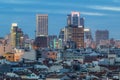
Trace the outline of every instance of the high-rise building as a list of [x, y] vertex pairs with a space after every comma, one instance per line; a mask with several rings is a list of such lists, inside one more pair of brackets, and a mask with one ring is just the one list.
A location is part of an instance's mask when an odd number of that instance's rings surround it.
[[[67, 17], [67, 26], [63, 29], [65, 30], [61, 31], [61, 35], [59, 35], [63, 38], [64, 37], [63, 41], [65, 41], [67, 46], [68, 43], [69, 47], [73, 46], [72, 47], [72, 49], [74, 45], [75, 46], [76, 45], [75, 49], [76, 48], [84, 47], [84, 18], [81, 18], [80, 16], [80, 12], [73, 12], [75, 11], [71, 12], [71, 14], [68, 14]], [[64, 32], [64, 36], [63, 34]]]
[[84, 28], [82, 27], [75, 27], [77, 28], [73, 28], [72, 31], [72, 35], [71, 40], [76, 42], [76, 47], [79, 48], [81, 47], [84, 48]]
[[71, 26], [76, 27], [74, 26], [80, 27], [80, 26], [84, 27], [84, 18], [81, 18], [80, 16], [80, 12], [73, 12], [75, 11], [71, 12], [71, 14], [68, 14], [67, 17], [67, 25], [69, 26]]
[[40, 36], [36, 37], [34, 42], [34, 46], [38, 48], [47, 48], [48, 46], [47, 41], [47, 37], [45, 36]]
[[98, 45], [100, 42], [100, 40], [109, 40], [109, 31], [107, 30], [97, 30], [95, 33], [96, 44]]
[[23, 31], [19, 28], [18, 27], [17, 23], [12, 23], [11, 32], [11, 39], [10, 37], [11, 41], [10, 39], [12, 48], [21, 48], [22, 45], [23, 47], [23, 40], [22, 42], [23, 38]]
[[71, 14], [68, 14], [67, 17], [67, 25], [70, 26], [72, 25], [71, 20]]
[[[61, 31], [59, 37], [62, 37], [60, 38], [64, 41], [64, 45], [69, 45], [69, 48], [81, 48], [82, 47], [83, 49], [84, 45], [84, 18], [81, 18], [80, 16], [80, 12], [73, 12], [75, 11], [71, 12], [71, 14], [68, 14], [67, 17], [67, 26], [63, 29]], [[75, 46], [77, 47], [74, 47]]]
[[93, 40], [92, 39], [92, 34], [90, 29], [89, 28], [85, 28], [84, 31], [85, 39]]
[[71, 12], [71, 14], [67, 15], [67, 24], [69, 25], [76, 26], [80, 26], [80, 13], [78, 12]]
[[71, 27], [69, 26], [65, 28], [64, 37], [64, 41], [69, 42], [67, 41], [72, 42], [74, 41], [76, 45], [76, 48], [81, 48], [82, 47], [83, 49], [84, 45], [84, 28], [82, 27]]
[[16, 48], [17, 44], [17, 33], [18, 27], [17, 23], [12, 23], [11, 32], [11, 46], [14, 48]]
[[48, 44], [49, 48], [54, 48], [54, 40], [57, 39], [57, 35], [49, 35], [48, 38]]
[[37, 20], [36, 25], [37, 23], [36, 28], [36, 36], [48, 36], [48, 15], [46, 14], [37, 14], [36, 18], [37, 16], [37, 18], [36, 22]]
[[36, 22], [37, 20], [36, 25], [36, 34], [35, 45], [40, 48], [46, 48], [48, 45], [48, 15], [46, 14], [37, 14], [36, 19], [37, 19]]
[[78, 12], [71, 12], [71, 22], [73, 26], [80, 26], [80, 13]]
[[80, 18], [80, 26], [83, 26], [84, 28], [84, 18]]
[[85, 28], [84, 31], [84, 37], [85, 47], [91, 47], [93, 40], [92, 36], [91, 31], [89, 28]]
[[60, 39], [64, 40], [64, 36], [65, 28], [64, 28], [60, 30], [59, 37]]

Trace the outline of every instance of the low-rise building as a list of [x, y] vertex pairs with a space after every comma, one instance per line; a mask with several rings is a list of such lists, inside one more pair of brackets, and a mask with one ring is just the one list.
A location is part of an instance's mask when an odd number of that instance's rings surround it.
[[9, 52], [5, 54], [4, 53], [4, 57], [9, 61], [19, 61], [20, 57], [19, 55], [14, 53]]
[[52, 75], [48, 75], [46, 78], [46, 80], [71, 80], [68, 76], [61, 74], [62, 75], [58, 74], [50, 74]]
[[53, 51], [45, 51], [42, 53], [42, 57], [55, 60], [56, 58], [57, 60], [57, 52]]
[[81, 52], [74, 51], [71, 49], [70, 51], [70, 49], [66, 51], [63, 53], [63, 59], [68, 60], [77, 60], [81, 62], [82, 64], [84, 60], [84, 56], [81, 54], [79, 53]]
[[22, 56], [24, 53], [24, 51], [17, 49], [13, 52], [8, 52], [3, 55], [8, 61], [14, 61], [12, 62], [16, 61], [14, 62], [20, 61]]

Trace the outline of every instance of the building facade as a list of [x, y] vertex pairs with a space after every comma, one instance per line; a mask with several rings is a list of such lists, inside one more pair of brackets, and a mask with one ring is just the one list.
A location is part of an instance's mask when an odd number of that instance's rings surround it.
[[10, 35], [11, 39], [10, 37], [11, 40], [10, 40], [12, 48], [21, 48], [23, 45], [23, 31], [18, 27], [17, 23], [12, 23], [11, 32], [10, 31], [11, 37]]
[[82, 27], [71, 27], [70, 26], [66, 27], [66, 28], [64, 36], [65, 34], [65, 39], [64, 37], [65, 41], [70, 41], [70, 42], [74, 41], [76, 44], [76, 48], [81, 48], [82, 47], [83, 49], [84, 45], [84, 28]]
[[35, 43], [34, 41], [35, 46], [37, 46], [39, 48], [47, 48], [48, 46], [48, 15], [46, 14], [37, 14], [36, 17], [36, 34]]
[[12, 52], [8, 52], [3, 55], [6, 59], [6, 60], [14, 62], [16, 62], [20, 61], [24, 53], [24, 51], [19, 49], [14, 49], [14, 51]]
[[91, 30], [89, 28], [85, 28], [84, 31], [85, 39], [93, 40], [91, 39], [93, 39], [92, 36]]
[[84, 28], [84, 18], [80, 18], [80, 26], [83, 26]]
[[49, 48], [54, 48], [54, 44], [52, 43], [54, 43], [54, 39], [57, 39], [57, 35], [49, 35], [48, 38], [48, 44]]
[[84, 31], [84, 35], [85, 47], [91, 47], [91, 45], [93, 41], [91, 30], [89, 28], [85, 28]]
[[80, 26], [80, 13], [78, 12], [73, 12], [75, 11], [71, 12], [71, 14], [68, 14], [67, 17], [67, 25], [78, 26]]
[[[62, 29], [60, 33], [59, 38], [60, 36], [63, 41], [64, 45], [66, 45], [70, 48], [74, 48], [72, 47], [77, 48], [81, 48], [82, 47], [83, 49], [84, 45], [84, 18], [81, 18], [80, 13], [81, 12], [73, 12], [75, 11], [71, 12], [71, 14], [68, 14], [67, 17], [67, 26], [64, 26], [66, 27]], [[77, 47], [74, 47], [75, 46]]]
[[37, 14], [36, 19], [37, 19], [36, 22], [37, 20], [36, 25], [36, 36], [48, 36], [48, 15], [46, 14]]
[[12, 48], [8, 41], [5, 39], [0, 39], [0, 56], [4, 55], [5, 53], [13, 51], [12, 50]]
[[34, 45], [35, 46], [39, 48], [47, 48], [48, 47], [47, 40], [48, 40], [46, 36], [39, 36], [35, 38]]
[[95, 33], [96, 44], [98, 45], [100, 42], [100, 40], [109, 40], [109, 31], [107, 30], [97, 30]]
[[76, 42], [76, 47], [78, 48], [82, 48], [80, 47], [84, 48], [84, 28], [83, 27], [79, 28], [80, 27], [76, 28], [73, 28], [72, 33], [72, 35], [71, 40], [75, 42]]
[[69, 13], [67, 16], [67, 26], [74, 26], [72, 27], [76, 26], [80, 26], [84, 27], [84, 18], [81, 18], [80, 16], [80, 12], [78, 12], [72, 11], [70, 15]]

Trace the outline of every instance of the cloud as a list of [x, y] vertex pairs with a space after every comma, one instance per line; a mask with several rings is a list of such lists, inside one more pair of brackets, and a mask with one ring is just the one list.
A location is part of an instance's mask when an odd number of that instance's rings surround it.
[[120, 0], [114, 0], [112, 1], [116, 3], [120, 2]]
[[103, 16], [107, 15], [107, 14], [95, 12], [82, 12], [80, 13], [84, 15], [97, 16]]
[[[5, 3], [20, 4], [25, 4], [28, 6], [24, 7], [19, 6], [8, 8], [10, 9], [6, 8], [1, 9], [0, 13], [1, 12], [11, 12], [26, 13], [36, 13], [34, 14], [38, 13], [42, 13], [55, 14], [62, 14], [66, 15], [70, 13], [71, 11], [75, 11], [70, 7], [75, 7], [75, 10], [77, 7], [78, 10], [76, 11], [80, 11], [81, 14], [91, 16], [103, 16], [107, 15], [107, 14], [96, 12], [87, 12], [83, 10], [80, 10], [82, 6], [84, 10], [84, 7], [87, 8], [81, 4], [66, 3], [60, 2], [61, 3], [57, 2], [49, 2], [49, 3], [45, 1], [31, 0], [10, 0], [8, 1], [4, 0], [0, 0], [0, 2]], [[29, 4], [29, 7], [27, 3], [32, 4], [36, 3], [40, 5], [45, 5], [49, 7], [50, 6], [58, 6], [55, 8], [51, 8], [53, 9], [48, 8], [44, 7], [46, 8], [42, 7], [36, 6], [31, 7]], [[58, 7], [66, 7], [62, 9], [63, 8], [59, 9]], [[92, 6], [91, 6], [89, 7], [92, 8], [96, 8]], [[100, 7], [98, 6], [96, 7], [98, 8]]]
[[[57, 14], [66, 15], [72, 13], [70, 12], [75, 10], [61, 9], [51, 9], [37, 8], [12, 8], [10, 9], [2, 9], [0, 12], [8, 12], [6, 13], [10, 12], [8, 13], [13, 12], [17, 13], [15, 12], [20, 13], [22, 14], [23, 13], [34, 13], [35, 14], [40, 13], [53, 14]], [[107, 14], [96, 12], [92, 12], [82, 11], [76, 10], [80, 12], [80, 14], [84, 15], [93, 16], [106, 16]]]
[[[17, 9], [19, 8], [15, 9], [13, 9], [13, 11], [18, 12], [25, 12], [29, 13], [27, 12], [32, 13], [41, 13], [54, 14], [62, 14], [66, 15], [70, 13], [71, 11], [72, 10], [60, 9], [33, 9], [23, 8], [25, 9], [21, 8]], [[106, 16], [107, 14], [95, 12], [90, 12], [80, 11], [81, 14], [91, 16]]]
[[85, 6], [82, 4], [74, 3], [75, 4], [71, 3], [67, 2], [68, 3], [64, 2], [48, 2], [50, 3], [46, 3], [48, 4], [46, 5], [55, 6], [67, 7], [71, 8], [69, 7], [76, 7], [77, 8]]
[[34, 9], [30, 8], [32, 9], [26, 8], [22, 9], [24, 8], [14, 8], [13, 10], [14, 12], [23, 13], [21, 12], [26, 13], [41, 13], [54, 14], [66, 14], [70, 12], [66, 10], [65, 10], [51, 9]]
[[36, 1], [32, 0], [0, 0], [0, 4], [1, 3], [14, 4], [27, 4], [30, 3], [28, 4], [32, 3], [30, 4], [38, 3]]
[[47, 0], [43, 1], [45, 0], [0, 0], [0, 3], [15, 4], [27, 4], [25, 5], [34, 4], [42, 5], [51, 6], [64, 7], [72, 8], [70, 7], [80, 8], [78, 7], [83, 7], [84, 5], [76, 3], [75, 4], [68, 2], [56, 2], [50, 1], [48, 2]]
[[104, 10], [111, 11], [115, 11], [120, 12], [120, 7], [108, 6], [88, 6], [88, 8], [90, 8], [100, 10]]

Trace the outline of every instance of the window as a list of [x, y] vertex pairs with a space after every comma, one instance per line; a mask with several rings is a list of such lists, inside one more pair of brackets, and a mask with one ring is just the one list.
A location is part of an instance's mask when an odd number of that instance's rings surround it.
[[8, 58], [11, 58], [11, 56], [8, 56]]

